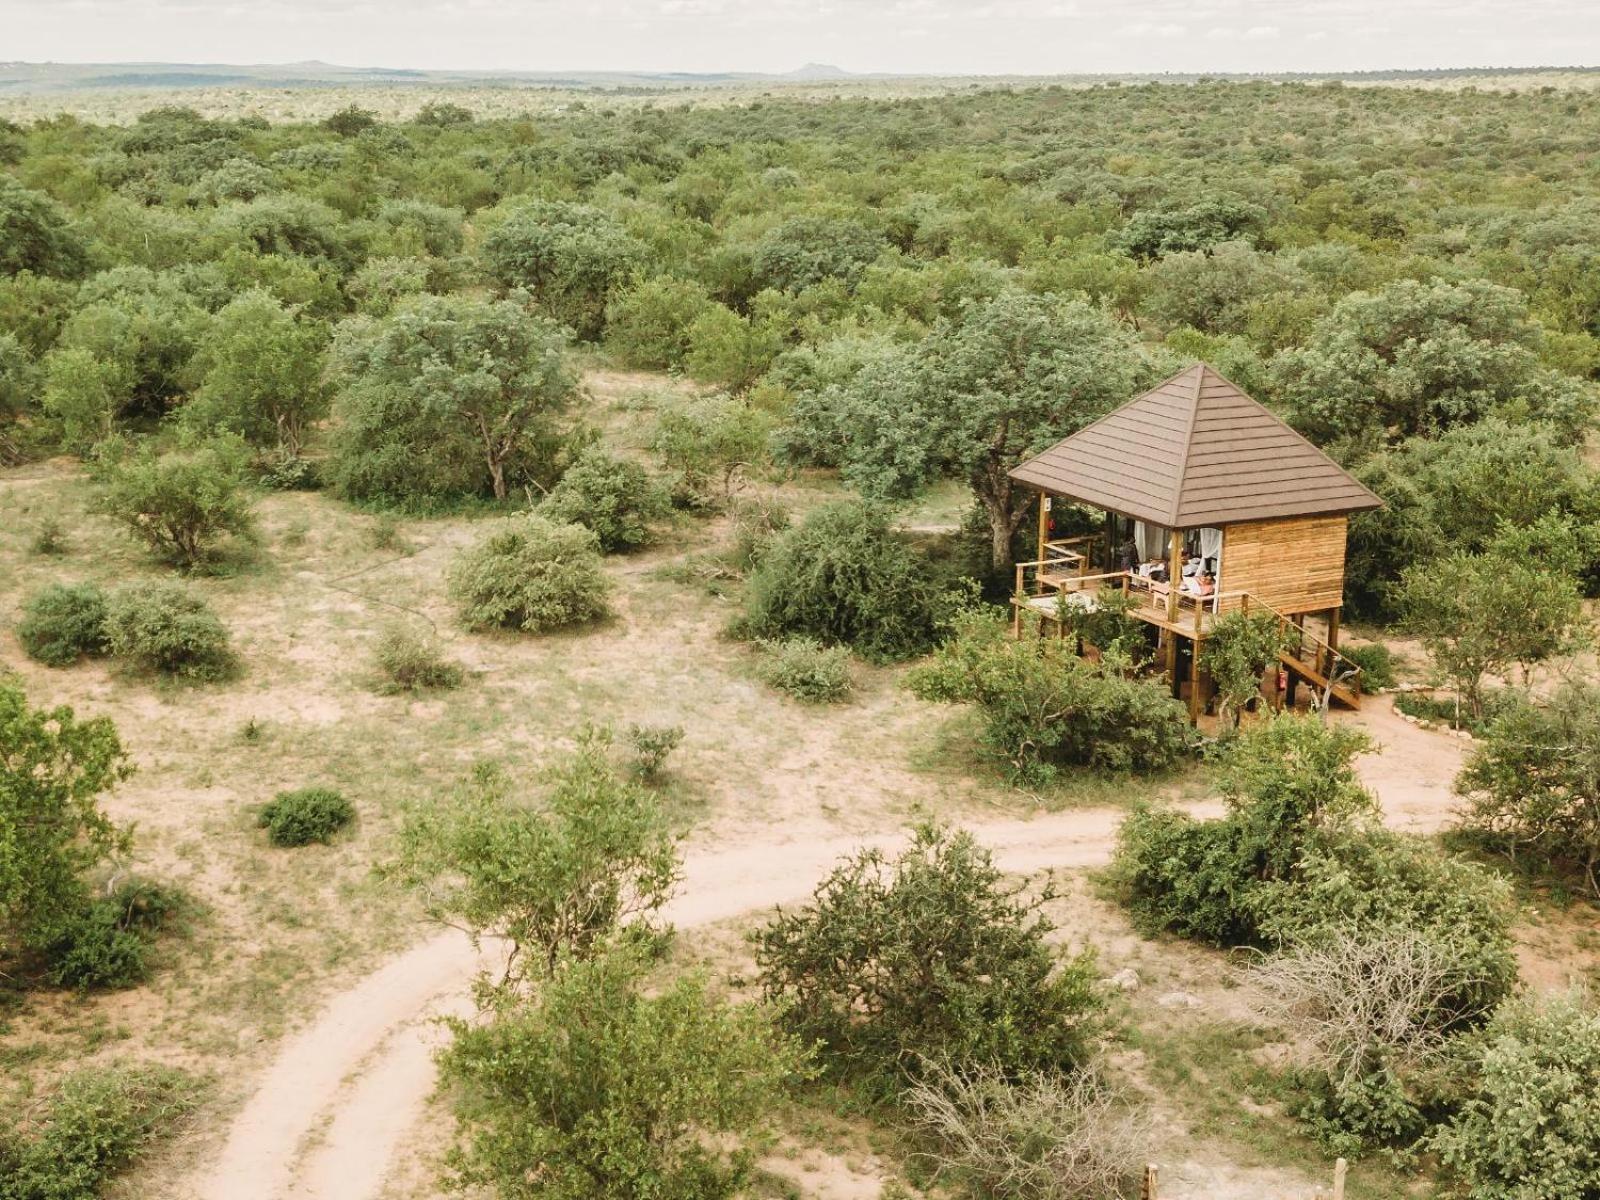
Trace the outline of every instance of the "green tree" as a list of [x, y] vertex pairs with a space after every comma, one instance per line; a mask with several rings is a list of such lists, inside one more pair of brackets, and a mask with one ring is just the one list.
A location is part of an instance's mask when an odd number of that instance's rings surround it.
[[107, 454], [95, 471], [99, 487], [94, 506], [146, 545], [157, 558], [189, 571], [214, 558], [226, 538], [249, 541], [255, 534], [253, 501], [246, 488], [244, 472], [249, 457], [238, 440], [216, 439], [165, 452], [146, 444], [129, 451], [118, 448]]
[[1273, 374], [1295, 425], [1316, 441], [1361, 440], [1383, 443], [1418, 434], [1434, 435], [1499, 412], [1547, 419], [1573, 439], [1589, 424], [1593, 410], [1592, 389], [1539, 365], [1540, 328], [1530, 319], [1523, 299], [1517, 292], [1479, 280], [1451, 283], [1402, 280], [1373, 293], [1357, 292], [1346, 297], [1315, 327], [1306, 346], [1281, 352], [1273, 361]]
[[1294, 631], [1284, 627], [1276, 614], [1233, 611], [1218, 619], [1202, 644], [1199, 665], [1215, 682], [1221, 702], [1219, 716], [1230, 711], [1237, 726], [1247, 705], [1260, 696], [1263, 676], [1269, 667], [1274, 666], [1291, 643]]
[[74, 278], [83, 271], [88, 258], [82, 242], [69, 225], [67, 216], [48, 195], [22, 186], [8, 174], [0, 174], [0, 276], [8, 276], [29, 270], [36, 274]]
[[308, 427], [327, 413], [327, 394], [322, 381], [322, 353], [327, 337], [322, 327], [301, 322], [273, 296], [259, 289], [239, 295], [219, 311], [193, 365], [200, 385], [182, 411], [184, 422], [207, 433], [230, 432], [257, 446], [275, 446], [291, 458], [299, 455]]
[[874, 496], [904, 496], [942, 473], [965, 479], [982, 505], [990, 527], [992, 564], [997, 570], [1010, 565], [1012, 538], [1037, 493], [1014, 484], [1007, 473], [1016, 465], [1131, 398], [1151, 377], [1152, 367], [1131, 331], [1083, 300], [1012, 293], [971, 307], [960, 321], [941, 322], [919, 346], [889, 350], [830, 393], [827, 404], [813, 409], [813, 416], [831, 423], [836, 432], [813, 430], [813, 440], [834, 440], [842, 448], [844, 476]]
[[339, 428], [332, 474], [343, 492], [354, 498], [405, 504], [436, 502], [486, 493], [504, 501], [514, 486], [550, 476], [562, 442], [562, 421], [578, 390], [565, 356], [566, 339], [559, 327], [511, 300], [494, 302], [462, 296], [423, 296], [380, 320], [349, 322], [335, 343], [333, 358], [339, 389], [334, 408]]
[[1578, 874], [1591, 892], [1600, 897], [1600, 688], [1590, 682], [1569, 683], [1543, 703], [1522, 697], [1497, 714], [1480, 736], [1454, 787], [1468, 801], [1463, 824], [1518, 858], [1525, 854], [1545, 864]]
[[774, 1031], [763, 1007], [715, 999], [701, 976], [685, 976], [646, 990], [643, 968], [634, 955], [614, 950], [594, 960], [568, 963], [528, 1002], [498, 1007], [487, 1022], [452, 1021], [453, 1043], [441, 1058], [441, 1073], [455, 1093], [463, 1142], [449, 1156], [456, 1186], [509, 1200], [725, 1200], [746, 1193], [754, 1158], [741, 1143], [779, 1099], [787, 1085], [805, 1074], [805, 1055], [799, 1043]]
[[679, 877], [679, 861], [668, 817], [654, 791], [621, 775], [611, 760], [609, 733], [586, 730], [575, 753], [554, 771], [538, 801], [517, 794], [511, 782], [498, 768], [483, 766], [451, 796], [410, 806], [401, 830], [397, 860], [389, 870], [394, 879], [419, 890], [431, 917], [465, 928], [475, 939], [493, 937], [512, 946], [500, 990], [550, 976], [566, 956], [594, 956], [624, 928], [642, 929], [670, 895]]
[[482, 241], [479, 252], [490, 276], [507, 288], [526, 288], [544, 309], [584, 339], [595, 339], [602, 331], [609, 297], [645, 262], [645, 248], [603, 209], [561, 201], [520, 201], [508, 208]]
[[1096, 989], [1092, 955], [1085, 953], [1060, 962], [1048, 941], [1053, 926], [1040, 912], [1054, 894], [1028, 880], [1006, 883], [991, 856], [969, 833], [924, 823], [913, 828], [910, 844], [893, 857], [873, 847], [845, 859], [816, 889], [810, 906], [791, 912], [780, 911], [754, 936], [763, 989], [797, 1037], [822, 1044], [822, 1064], [839, 1075], [891, 1093], [927, 1059], [996, 1067], [1007, 1072], [1071, 1069], [1089, 1058], [1103, 1004]]
[[1474, 719], [1483, 716], [1485, 676], [1506, 676], [1514, 665], [1521, 668], [1525, 680], [1531, 667], [1569, 649], [1581, 617], [1581, 599], [1576, 581], [1567, 573], [1518, 554], [1492, 552], [1476, 555], [1455, 552], [1405, 570], [1396, 592], [1403, 628], [1420, 638], [1438, 670], [1453, 683]]
[[636, 284], [612, 297], [606, 307], [607, 343], [627, 366], [650, 369], [664, 369], [682, 364], [691, 349], [691, 327], [713, 304], [704, 286], [696, 281], [665, 276], [659, 276]]
[[78, 719], [71, 708], [34, 709], [18, 684], [0, 678], [0, 940], [0, 949], [8, 959], [37, 948], [42, 934], [52, 928], [63, 913], [80, 909], [88, 902], [85, 874], [108, 858], [126, 852], [130, 843], [129, 831], [114, 824], [99, 808], [99, 798], [131, 773], [123, 747], [109, 718]]
[[1457, 1116], [1433, 1141], [1433, 1149], [1474, 1200], [1563, 1200], [1600, 1194], [1600, 1032], [1600, 1013], [1580, 994], [1538, 1000], [1529, 998], [1508, 1004], [1495, 1018], [1470, 1057], [1471, 1089]]

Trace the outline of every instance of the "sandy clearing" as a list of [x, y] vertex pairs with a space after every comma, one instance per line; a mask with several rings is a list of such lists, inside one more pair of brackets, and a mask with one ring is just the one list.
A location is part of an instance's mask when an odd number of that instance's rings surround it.
[[[313, 1024], [286, 1043], [231, 1127], [215, 1166], [195, 1184], [196, 1200], [367, 1200], [378, 1195], [408, 1131], [423, 1117], [434, 1080], [432, 1053], [441, 1038], [435, 1015], [466, 1012], [469, 983], [485, 961], [459, 933], [451, 932], [420, 943], [331, 1002]], [[664, 914], [679, 929], [708, 925], [774, 905], [802, 901], [839, 857], [862, 845], [894, 846], [903, 833], [813, 838], [792, 830], [784, 837], [735, 845], [692, 846], [686, 851], [682, 886]], [[1390, 824], [1425, 832], [1444, 826], [1454, 803], [1449, 787], [1464, 751], [1459, 741], [1411, 727], [1396, 717], [1389, 701], [1373, 699], [1354, 721], [1370, 731], [1381, 748], [1359, 761], [1363, 779], [1380, 795]], [[1122, 810], [1093, 809], [1018, 819], [965, 821], [1007, 872], [1088, 868], [1109, 860]], [[1221, 806], [1214, 801], [1184, 806], [1197, 815], [1214, 815]]]

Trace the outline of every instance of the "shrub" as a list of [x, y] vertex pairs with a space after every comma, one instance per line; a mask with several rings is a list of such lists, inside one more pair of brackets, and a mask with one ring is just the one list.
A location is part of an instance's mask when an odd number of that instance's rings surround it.
[[641, 465], [592, 449], [579, 456], [539, 507], [539, 515], [553, 522], [579, 524], [595, 532], [602, 552], [627, 551], [645, 545], [651, 538], [650, 523], [666, 516], [671, 506], [666, 492]]
[[837, 502], [812, 511], [800, 525], [775, 537], [750, 576], [744, 628], [756, 637], [810, 636], [826, 645], [844, 644], [868, 660], [885, 661], [910, 657], [927, 649], [933, 643], [944, 600], [924, 560], [893, 532], [883, 511], [857, 502]]
[[626, 734], [634, 752], [633, 772], [642, 780], [653, 781], [659, 777], [669, 756], [682, 742], [685, 733], [681, 726], [661, 726], [631, 725]]
[[453, 1042], [441, 1057], [441, 1073], [456, 1099], [462, 1143], [451, 1156], [457, 1185], [502, 1197], [538, 1195], [542, 1200], [590, 1200], [597, 1197], [671, 1197], [686, 1200], [726, 1200], [746, 1194], [754, 1158], [742, 1145], [791, 1081], [804, 1074], [805, 1055], [800, 1043], [775, 1031], [761, 1006], [714, 999], [700, 976], [686, 975], [647, 989], [637, 956], [613, 951], [592, 961], [568, 961], [528, 1002], [497, 1006], [486, 1021], [452, 1020]]
[[0, 1200], [70, 1200], [98, 1195], [109, 1180], [139, 1161], [157, 1142], [176, 1135], [201, 1101], [201, 1086], [194, 1077], [172, 1068], [117, 1066], [80, 1069], [67, 1077], [46, 1104], [41, 1118], [29, 1127], [19, 1125], [0, 1131]]
[[259, 811], [257, 824], [268, 831], [269, 842], [278, 847], [299, 847], [315, 843], [330, 844], [334, 835], [352, 822], [355, 814], [353, 806], [340, 792], [329, 788], [310, 787], [280, 792]]
[[16, 683], [0, 678], [0, 804], [0, 972], [6, 959], [21, 958], [49, 941], [54, 923], [88, 903], [84, 875], [109, 858], [126, 852], [132, 842], [128, 831], [112, 823], [99, 808], [99, 797], [130, 773], [115, 727], [106, 719], [78, 720], [70, 708], [33, 709]]
[[989, 1066], [957, 1071], [944, 1064], [930, 1064], [904, 1097], [915, 1127], [930, 1145], [933, 1163], [976, 1197], [1006, 1197], [1015, 1200], [1106, 1200], [1137, 1195], [1150, 1141], [1147, 1122], [1090, 1069], [1070, 1076], [1034, 1071], [1013, 1079]]
[[789, 512], [780, 502], [768, 496], [758, 498], [742, 497], [730, 503], [728, 511], [731, 529], [730, 543], [724, 557], [734, 570], [746, 574], [753, 570], [776, 536], [788, 530], [792, 524]]
[[552, 973], [564, 957], [586, 957], [600, 952], [627, 921], [646, 919], [666, 901], [679, 875], [675, 841], [657, 795], [634, 781], [620, 777], [611, 760], [609, 732], [586, 730], [575, 755], [558, 767], [540, 804], [512, 796], [509, 780], [493, 766], [481, 766], [455, 795], [410, 807], [402, 827], [398, 858], [390, 870], [394, 878], [423, 892], [430, 915], [482, 937], [504, 938], [514, 949], [500, 988], [514, 988], [532, 972]]
[[248, 455], [236, 440], [217, 440], [194, 448], [162, 453], [147, 445], [129, 454], [112, 454], [99, 469], [98, 510], [125, 527], [132, 536], [144, 542], [159, 559], [184, 569], [193, 569], [215, 556], [224, 538], [250, 539], [255, 532], [252, 503], [244, 488]]
[[112, 592], [107, 603], [106, 632], [110, 654], [135, 669], [200, 682], [223, 680], [237, 673], [239, 664], [225, 627], [205, 599], [182, 586], [164, 581], [129, 585]]
[[33, 594], [25, 604], [22, 618], [17, 627], [17, 636], [25, 652], [33, 659], [49, 666], [68, 667], [83, 657], [103, 655], [106, 651], [106, 597], [99, 587], [91, 583], [74, 585], [51, 585]]
[[1440, 1084], [1447, 1068], [1459, 997], [1480, 982], [1472, 977], [1472, 967], [1440, 941], [1412, 930], [1394, 929], [1368, 933], [1341, 929], [1318, 941], [1295, 945], [1253, 971], [1263, 1015], [1293, 1032], [1298, 1055], [1304, 1064], [1303, 1097], [1297, 1110], [1332, 1151], [1351, 1154], [1370, 1144], [1409, 1145], [1427, 1128], [1429, 1111], [1441, 1106]]
[[601, 566], [599, 539], [594, 532], [576, 524], [558, 524], [535, 514], [521, 518], [460, 554], [450, 574], [450, 594], [458, 604], [463, 622], [472, 630], [507, 629], [538, 633], [598, 620], [609, 615], [608, 595], [611, 585]]
[[460, 665], [445, 658], [436, 640], [399, 625], [393, 625], [381, 632], [374, 651], [374, 661], [379, 680], [378, 690], [383, 694], [418, 693], [435, 690], [448, 690], [461, 686], [466, 674]]
[[50, 923], [40, 942], [39, 951], [47, 966], [45, 977], [52, 985], [82, 990], [130, 988], [148, 978], [147, 952], [151, 943], [164, 926], [188, 904], [184, 896], [173, 889], [137, 880], [124, 882], [114, 890], [69, 911]]
[[67, 554], [70, 549], [70, 540], [65, 524], [58, 516], [46, 515], [39, 520], [30, 544], [31, 553], [44, 557], [57, 557]]
[[1464, 825], [1513, 855], [1527, 854], [1542, 864], [1565, 870], [1582, 879], [1592, 895], [1600, 896], [1600, 686], [1577, 682], [1560, 689], [1544, 704], [1515, 698], [1488, 724], [1455, 785], [1468, 802]]
[[1387, 645], [1375, 642], [1357, 645], [1347, 645], [1340, 647], [1339, 652], [1341, 656], [1361, 670], [1361, 686], [1364, 691], [1372, 692], [1393, 687], [1397, 681], [1397, 668], [1400, 664], [1400, 660]]
[[1290, 644], [1294, 631], [1283, 626], [1276, 614], [1235, 611], [1218, 618], [1202, 646], [1199, 665], [1216, 682], [1221, 713], [1231, 712], [1237, 725], [1246, 706], [1260, 697], [1262, 679], [1268, 667], [1277, 663], [1280, 655]]
[[1600, 1194], [1600, 1011], [1575, 994], [1541, 1001], [1516, 1001], [1501, 1009], [1484, 1033], [1472, 1061], [1475, 1082], [1457, 1117], [1433, 1140], [1433, 1147], [1474, 1200], [1563, 1200]]
[[740, 400], [710, 395], [662, 410], [658, 419], [658, 427], [652, 446], [667, 469], [677, 476], [673, 497], [686, 507], [709, 508], [730, 503], [738, 478], [751, 464], [766, 461], [770, 422], [765, 413]]
[[849, 652], [841, 647], [826, 647], [810, 637], [793, 637], [785, 639], [759, 641], [761, 655], [757, 669], [759, 677], [770, 686], [807, 703], [839, 703], [849, 699], [853, 689]]
[[690, 350], [689, 328], [713, 304], [703, 286], [695, 281], [661, 276], [644, 281], [611, 298], [606, 307], [607, 343], [626, 366], [658, 370], [680, 365]]
[[925, 824], [914, 828], [911, 844], [892, 860], [879, 849], [865, 849], [844, 861], [817, 888], [809, 908], [777, 914], [755, 937], [764, 994], [781, 1005], [784, 1020], [802, 1040], [820, 1043], [827, 1069], [884, 1093], [896, 1091], [904, 1074], [925, 1059], [943, 1059], [958, 1067], [989, 1065], [1006, 1072], [1070, 1068], [1086, 1060], [1101, 1007], [1090, 954], [1059, 962], [1047, 939], [1052, 927], [1039, 911], [1054, 896], [1048, 887], [1025, 899], [1030, 883], [1004, 884], [988, 853], [967, 833]]
[[916, 695], [930, 701], [977, 704], [983, 723], [982, 744], [988, 753], [1006, 764], [1014, 780], [1030, 784], [1047, 783], [1061, 766], [1083, 766], [1106, 771], [1156, 772], [1173, 768], [1190, 753], [1195, 741], [1185, 708], [1158, 682], [1129, 678], [1078, 657], [1068, 642], [1054, 639], [1012, 640], [1001, 621], [984, 613], [970, 613], [956, 621], [957, 636], [909, 674], [907, 683]]

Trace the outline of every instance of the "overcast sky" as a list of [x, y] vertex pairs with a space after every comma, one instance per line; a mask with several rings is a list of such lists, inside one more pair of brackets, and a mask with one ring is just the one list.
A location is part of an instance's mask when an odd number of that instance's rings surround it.
[[0, 0], [0, 60], [79, 62], [134, 61], [264, 63], [314, 59], [359, 66], [548, 70], [785, 71], [814, 60], [861, 72], [1000, 73], [1334, 70], [1493, 65], [1600, 65], [1600, 0], [247, 0]]

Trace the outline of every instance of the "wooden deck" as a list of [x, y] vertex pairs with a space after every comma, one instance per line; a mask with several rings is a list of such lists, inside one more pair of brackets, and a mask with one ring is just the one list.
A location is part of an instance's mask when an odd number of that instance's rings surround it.
[[1025, 618], [1034, 621], [1040, 634], [1048, 636], [1052, 623], [1060, 634], [1062, 606], [1084, 608], [1096, 606], [1107, 592], [1117, 592], [1129, 598], [1128, 614], [1161, 631], [1161, 641], [1169, 647], [1168, 664], [1171, 671], [1173, 637], [1191, 638], [1196, 652], [1219, 619], [1235, 611], [1267, 612], [1277, 618], [1291, 642], [1279, 664], [1302, 681], [1349, 707], [1360, 707], [1361, 671], [1301, 618], [1285, 615], [1246, 592], [1219, 593], [1205, 598], [1179, 587], [1175, 602], [1170, 587], [1127, 571], [1090, 573], [1088, 553], [1064, 542], [1046, 544], [1047, 555], [1034, 562], [1016, 564], [1016, 587], [1012, 599], [1014, 636], [1022, 636]]

